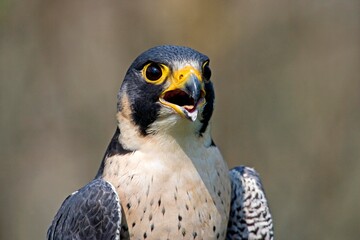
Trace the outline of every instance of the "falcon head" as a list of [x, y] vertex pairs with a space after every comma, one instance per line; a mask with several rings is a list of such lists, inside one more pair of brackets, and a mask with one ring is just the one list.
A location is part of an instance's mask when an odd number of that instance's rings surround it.
[[206, 130], [213, 111], [214, 96], [214, 92], [212, 84], [210, 80], [211, 74], [208, 57], [191, 48], [166, 45], [168, 46], [160, 46], [149, 49], [136, 58], [128, 70], [126, 74], [118, 95], [118, 120], [120, 125], [125, 121], [129, 121], [136, 127], [139, 134], [143, 136], [160, 133], [173, 128], [178, 125], [188, 125], [193, 126], [194, 133], [201, 136]]

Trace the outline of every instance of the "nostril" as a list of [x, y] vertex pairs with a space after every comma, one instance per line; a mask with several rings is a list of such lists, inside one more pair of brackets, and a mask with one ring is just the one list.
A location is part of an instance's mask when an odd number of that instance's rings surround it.
[[181, 74], [179, 76], [179, 80], [181, 80], [184, 76], [185, 75]]

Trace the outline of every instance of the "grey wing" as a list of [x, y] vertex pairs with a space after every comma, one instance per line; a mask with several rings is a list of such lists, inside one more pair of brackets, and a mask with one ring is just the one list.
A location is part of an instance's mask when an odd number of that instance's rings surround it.
[[83, 187], [66, 198], [61, 206], [48, 230], [47, 235], [47, 240], [70, 239], [86, 239], [107, 240], [109, 239], [116, 240], [120, 239], [121, 209], [118, 196], [113, 186], [104, 180], [100, 179], [95, 179]]
[[229, 175], [230, 175], [232, 191], [231, 200], [231, 206], [226, 240], [239, 240], [243, 239], [252, 240], [272, 240], [274, 235], [272, 218], [262, 184], [259, 175], [254, 169], [245, 166], [241, 166], [230, 170]]

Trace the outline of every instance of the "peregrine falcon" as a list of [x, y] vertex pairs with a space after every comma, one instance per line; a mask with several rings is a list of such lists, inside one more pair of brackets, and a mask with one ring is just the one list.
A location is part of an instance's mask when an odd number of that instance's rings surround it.
[[272, 219], [259, 176], [253, 169], [242, 166], [229, 170], [211, 136], [210, 129], [210, 121], [214, 106], [214, 93], [208, 57], [191, 48], [167, 45], [151, 48], [137, 57], [128, 70], [118, 94], [117, 109], [117, 127], [104, 156], [96, 177], [89, 183], [66, 198], [56, 215], [47, 233], [47, 239], [205, 239], [273, 239], [273, 228]]

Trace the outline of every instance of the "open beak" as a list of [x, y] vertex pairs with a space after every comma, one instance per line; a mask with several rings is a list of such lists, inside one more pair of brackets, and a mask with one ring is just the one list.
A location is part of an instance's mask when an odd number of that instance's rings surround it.
[[161, 94], [160, 98], [160, 102], [164, 105], [169, 107], [176, 111], [178, 114], [192, 121], [196, 120], [198, 115], [198, 111], [199, 107], [205, 103], [205, 95], [204, 84], [202, 80], [202, 77], [198, 70], [190, 66], [188, 66], [175, 72], [172, 77], [170, 86]]

